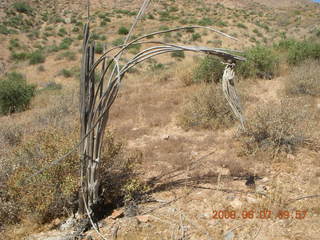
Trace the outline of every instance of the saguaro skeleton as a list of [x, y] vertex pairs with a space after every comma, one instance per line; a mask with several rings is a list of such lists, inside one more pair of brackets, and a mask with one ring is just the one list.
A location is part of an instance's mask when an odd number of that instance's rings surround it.
[[[81, 70], [80, 100], [81, 134], [82, 144], [80, 145], [81, 165], [81, 184], [79, 214], [88, 214], [90, 218], [95, 214], [95, 207], [99, 202], [99, 191], [100, 181], [98, 173], [100, 164], [102, 143], [105, 130], [109, 117], [109, 111], [117, 96], [121, 82], [127, 71], [137, 64], [155, 56], [166, 53], [184, 51], [203, 53], [217, 56], [230, 61], [234, 64], [238, 61], [244, 61], [245, 58], [235, 55], [236, 51], [227, 49], [202, 47], [196, 46], [183, 46], [156, 41], [145, 41], [147, 37], [174, 31], [189, 29], [204, 28], [229, 38], [234, 39], [234, 38], [217, 30], [208, 27], [196, 26], [184, 27], [151, 33], [129, 41], [133, 28], [145, 9], [146, 5], [141, 9], [133, 26], [123, 45], [107, 50], [95, 61], [95, 42], [90, 40], [90, 28], [88, 22], [84, 28], [83, 51]], [[223, 89], [228, 101], [236, 115], [240, 120], [243, 127], [243, 119], [238, 99], [233, 85], [234, 73], [234, 65], [227, 64], [223, 78]], [[138, 44], [148, 44], [148, 47], [134, 56], [122, 66], [119, 65], [119, 60], [122, 54], [131, 46]], [[99, 70], [100, 74], [96, 74]]]

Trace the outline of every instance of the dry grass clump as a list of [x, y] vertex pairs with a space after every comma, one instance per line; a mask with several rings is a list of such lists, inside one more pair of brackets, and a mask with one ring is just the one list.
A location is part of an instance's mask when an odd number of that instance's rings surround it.
[[[42, 173], [26, 181], [30, 176], [68, 151], [73, 145], [77, 137], [77, 131], [66, 132], [65, 130], [53, 129], [48, 128], [35, 133], [34, 136], [29, 137], [22, 143], [13, 150], [13, 154], [10, 156], [10, 160], [15, 167], [8, 173], [0, 173], [8, 176], [4, 184], [6, 191], [6, 206], [14, 205], [17, 214], [14, 218], [20, 219], [26, 216], [31, 215], [35, 216], [39, 222], [46, 222], [56, 217], [63, 215], [63, 210], [71, 207], [71, 199], [78, 187], [78, 179], [79, 160], [76, 152], [68, 157], [62, 163], [53, 166]], [[0, 218], [4, 218], [3, 214]]]
[[303, 95], [320, 96], [320, 80], [319, 76], [320, 72], [319, 64], [320, 66], [320, 61], [308, 59], [300, 65], [293, 68], [290, 75], [285, 82], [285, 90], [287, 94], [294, 95]]
[[191, 96], [189, 100], [184, 107], [181, 114], [179, 116], [179, 122], [181, 126], [187, 129], [197, 127], [195, 128], [217, 129], [215, 128], [227, 127], [231, 126], [235, 122], [235, 118], [230, 107], [225, 99], [222, 91], [219, 87], [205, 84], [198, 92]]
[[[25, 136], [25, 139], [13, 149], [12, 154], [8, 154], [9, 158], [4, 160], [11, 163], [11, 167], [6, 169], [2, 168], [0, 172], [0, 198], [1, 202], [0, 219], [0, 224], [15, 224], [26, 218], [32, 217], [36, 223], [45, 223], [50, 221], [55, 218], [69, 215], [77, 210], [78, 202], [79, 176], [80, 163], [77, 151], [74, 152], [57, 165], [53, 165], [39, 174], [31, 178], [32, 175], [62, 156], [72, 148], [78, 140], [78, 127], [71, 128], [49, 128], [36, 131], [32, 136]], [[101, 167], [100, 171], [102, 182], [100, 191], [102, 199], [101, 205], [112, 204], [117, 203], [121, 205], [125, 199], [134, 199], [143, 194], [145, 187], [136, 176], [134, 172], [134, 166], [141, 157], [139, 153], [128, 155], [123, 152], [124, 147], [122, 143], [115, 140], [111, 133], [105, 135], [105, 147], [103, 151]]]
[[297, 99], [286, 99], [278, 103], [270, 104], [256, 109], [256, 113], [247, 120], [248, 125], [246, 131], [243, 135], [243, 149], [247, 154], [266, 153], [268, 156], [275, 157], [281, 153], [294, 153], [299, 148], [311, 143], [312, 139], [310, 132], [312, 128], [312, 113], [305, 107], [305, 102]]

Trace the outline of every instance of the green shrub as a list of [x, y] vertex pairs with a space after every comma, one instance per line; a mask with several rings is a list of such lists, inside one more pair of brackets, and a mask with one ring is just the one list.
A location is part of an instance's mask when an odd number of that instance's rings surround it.
[[60, 28], [58, 32], [58, 35], [62, 37], [66, 35], [67, 33], [67, 32], [65, 28]]
[[274, 77], [277, 73], [279, 69], [279, 58], [274, 54], [270, 48], [262, 46], [256, 46], [246, 51], [244, 55], [247, 59], [247, 61], [241, 62], [237, 67], [237, 72], [245, 78], [252, 77], [257, 77], [266, 79], [270, 79]]
[[199, 20], [198, 24], [202, 26], [209, 26], [214, 24], [212, 23], [214, 23], [212, 19], [210, 18], [204, 17], [206, 18], [201, 18], [203, 19]]
[[301, 42], [296, 42], [289, 47], [288, 51], [288, 63], [291, 64], [298, 64], [309, 58], [316, 59], [320, 59], [320, 43], [314, 42], [310, 40], [306, 40]]
[[172, 52], [171, 55], [171, 57], [178, 58], [178, 59], [185, 58], [185, 54], [184, 51], [175, 51], [177, 52]]
[[63, 68], [60, 72], [61, 75], [66, 78], [69, 78], [73, 76], [73, 74], [70, 70], [64, 69]]
[[75, 33], [76, 33], [80, 32], [80, 28], [75, 26], [75, 27], [72, 28], [72, 32]]
[[71, 45], [73, 41], [71, 38], [65, 38], [60, 42], [59, 47], [59, 49], [68, 49]]
[[200, 39], [201, 39], [201, 35], [199, 33], [195, 33], [193, 34], [192, 35], [191, 39], [192, 41], [196, 41]]
[[2, 34], [6, 35], [10, 34], [10, 30], [4, 25], [1, 25], [0, 23], [0, 34]]
[[100, 54], [104, 53], [103, 52], [104, 47], [102, 43], [101, 42], [97, 42], [97, 44], [95, 46], [95, 53]]
[[7, 74], [6, 78], [0, 81], [0, 114], [7, 114], [15, 112], [25, 111], [29, 106], [32, 98], [35, 94], [35, 86], [27, 84], [25, 78], [21, 74], [14, 72]]
[[44, 63], [46, 58], [43, 53], [39, 50], [37, 50], [31, 53], [30, 54], [28, 58], [29, 58], [29, 64], [35, 65], [34, 64]]
[[9, 44], [9, 50], [14, 51], [16, 49], [21, 47], [19, 40], [20, 39], [10, 39]]
[[70, 61], [72, 61], [76, 60], [76, 53], [68, 50], [69, 51], [62, 52], [64, 53], [59, 54], [58, 58], [61, 59], [65, 58], [66, 59]]
[[33, 11], [31, 7], [28, 3], [24, 2], [17, 2], [12, 5], [15, 10], [21, 13], [26, 13], [24, 14], [32, 15], [32, 11]]
[[222, 78], [224, 70], [224, 66], [218, 58], [211, 56], [205, 56], [195, 68], [193, 72], [193, 82], [195, 83], [199, 83], [203, 82], [208, 83], [213, 82], [218, 83]]
[[239, 28], [247, 29], [247, 26], [241, 23], [237, 23], [239, 24], [235, 25]]
[[192, 128], [206, 128], [213, 129], [232, 126], [231, 125], [235, 122], [235, 118], [231, 109], [226, 101], [221, 88], [211, 85], [213, 84], [208, 85], [206, 84], [197, 92], [191, 96], [189, 100], [184, 107], [178, 118], [179, 123], [182, 127], [187, 129]]
[[320, 61], [316, 60], [309, 59], [299, 65], [294, 67], [290, 72], [289, 76], [285, 82], [285, 90], [287, 94], [294, 95], [309, 95], [319, 97], [320, 95], [320, 70], [319, 65], [320, 67]]
[[118, 29], [118, 34], [122, 35], [126, 35], [130, 32], [129, 31], [126, 27], [122, 26]]
[[14, 52], [11, 54], [11, 59], [17, 61], [23, 61], [28, 59], [29, 58], [29, 54], [25, 52], [18, 53]]
[[124, 42], [125, 41], [121, 38], [117, 38], [119, 39], [115, 39], [112, 43], [113, 46], [118, 46], [123, 44]]
[[141, 44], [132, 44], [128, 49], [130, 53], [135, 54], [139, 53], [139, 52], [141, 48]]

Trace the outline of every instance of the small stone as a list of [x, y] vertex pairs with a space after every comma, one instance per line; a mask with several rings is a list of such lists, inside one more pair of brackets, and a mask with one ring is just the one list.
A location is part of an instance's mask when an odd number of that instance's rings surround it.
[[224, 236], [224, 240], [233, 240], [235, 235], [234, 234], [232, 231], [227, 232]]
[[293, 160], [295, 159], [295, 156], [291, 154], [287, 154], [287, 158]]
[[66, 24], [70, 24], [71, 23], [71, 19], [69, 18], [65, 18], [64, 21]]
[[256, 192], [259, 193], [263, 194], [267, 193], [267, 187], [265, 186], [260, 185], [256, 186]]
[[110, 218], [115, 219], [123, 216], [124, 214], [124, 210], [122, 209], [118, 210], [114, 210], [110, 217]]
[[235, 196], [233, 195], [228, 195], [226, 198], [226, 200], [232, 201], [235, 200]]
[[140, 216], [136, 216], [137, 220], [142, 223], [146, 223], [150, 221], [150, 215], [138, 215]]
[[64, 223], [60, 225], [59, 230], [63, 231], [68, 230], [74, 229], [72, 228], [76, 225], [77, 221], [75, 218], [71, 217], [67, 219]]
[[230, 205], [234, 208], [237, 209], [241, 208], [242, 204], [243, 204], [240, 200], [236, 199], [231, 202], [230, 201]]
[[169, 139], [169, 135], [163, 135], [162, 138], [164, 140], [168, 140]]
[[258, 203], [258, 200], [256, 198], [248, 197], [247, 198], [248, 203], [254, 204]]

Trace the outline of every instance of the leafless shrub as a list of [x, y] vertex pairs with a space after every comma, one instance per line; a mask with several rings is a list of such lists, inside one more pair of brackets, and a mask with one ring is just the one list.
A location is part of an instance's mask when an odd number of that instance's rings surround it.
[[285, 82], [285, 90], [287, 94], [294, 95], [303, 95], [320, 96], [320, 77], [319, 79], [320, 71], [320, 67], [319, 69], [320, 62], [316, 60], [313, 60], [309, 59], [300, 65], [293, 68], [291, 73], [288, 78]]
[[213, 129], [218, 128], [231, 126], [235, 122], [235, 118], [233, 113], [224, 97], [221, 89], [216, 86], [209, 85], [205, 84], [202, 88], [191, 97], [184, 107], [181, 114], [179, 116], [179, 121], [181, 126], [188, 129], [193, 127]]
[[256, 109], [255, 114], [249, 117], [246, 131], [242, 137], [244, 151], [249, 154], [253, 154], [261, 152], [267, 153], [268, 156], [274, 157], [281, 153], [293, 153], [300, 147], [308, 145], [313, 141], [310, 131], [312, 128], [312, 115], [308, 109], [304, 107], [306, 103], [299, 99], [285, 99], [278, 103], [270, 104]]
[[14, 146], [20, 143], [22, 139], [23, 133], [22, 127], [11, 124], [13, 125], [0, 126], [0, 144], [8, 144], [12, 146]]

